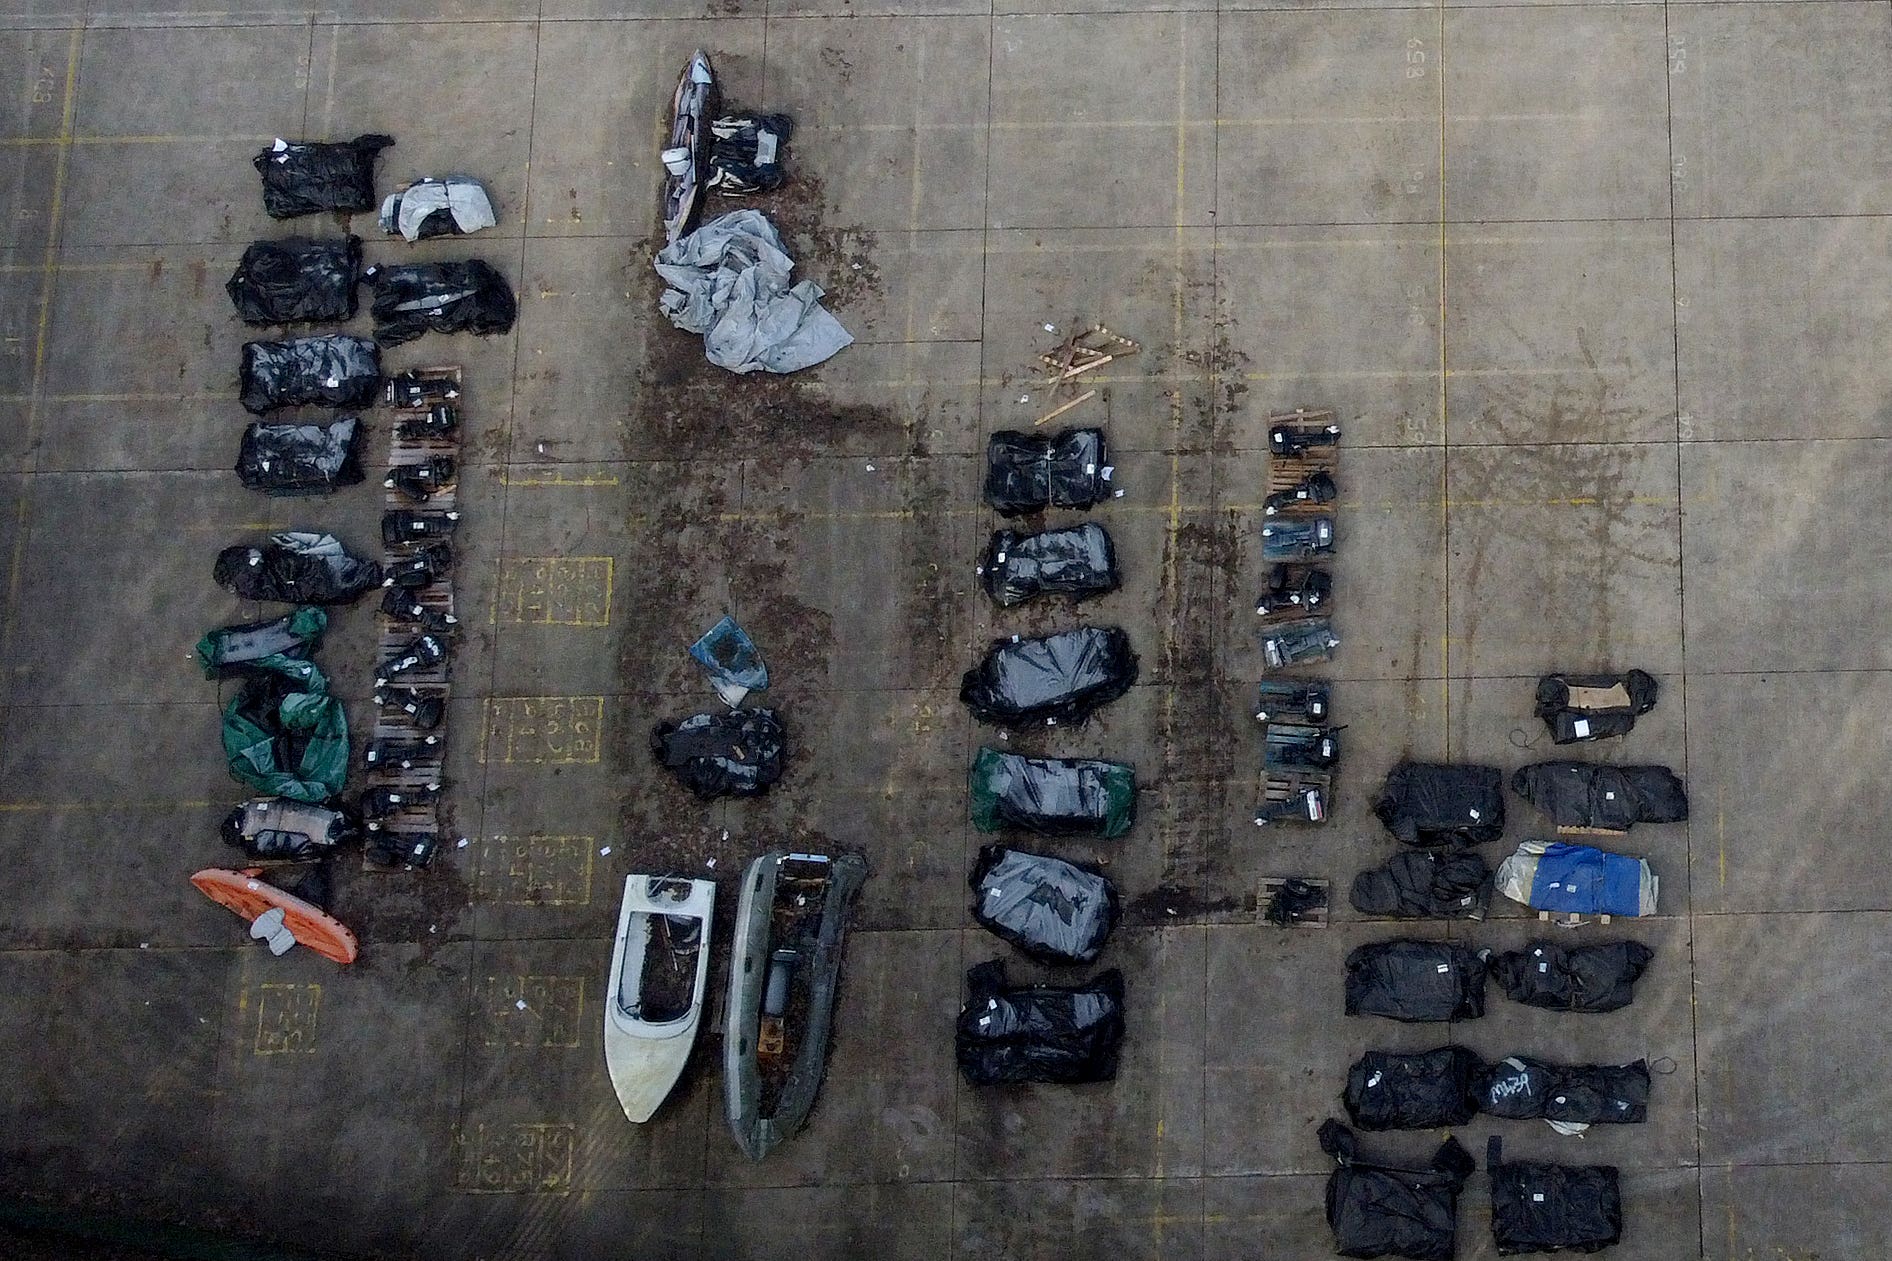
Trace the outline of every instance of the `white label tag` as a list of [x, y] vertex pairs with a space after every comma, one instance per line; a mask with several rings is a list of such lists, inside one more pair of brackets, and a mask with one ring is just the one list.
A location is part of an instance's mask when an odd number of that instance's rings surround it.
[[1441, 974], [1449, 973], [1450, 969], [1449, 965], [1445, 964], [1441, 964], [1437, 966], [1436, 971]]
[[778, 137], [772, 132], [764, 131], [758, 135], [756, 161], [758, 165], [766, 165], [773, 164], [776, 160]]
[[1573, 722], [1573, 731], [1576, 736], [1580, 738], [1587, 737], [1590, 732], [1590, 722], [1586, 719], [1578, 719]]
[[1543, 1203], [1545, 1198], [1543, 1193], [1534, 1192], [1532, 1195], [1532, 1199], [1534, 1203]]

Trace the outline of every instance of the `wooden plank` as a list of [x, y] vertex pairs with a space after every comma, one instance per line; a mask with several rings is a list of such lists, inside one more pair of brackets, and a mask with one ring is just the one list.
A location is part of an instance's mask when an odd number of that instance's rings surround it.
[[1318, 908], [1306, 912], [1304, 917], [1282, 927], [1319, 929], [1328, 927], [1332, 899], [1331, 886], [1329, 880], [1309, 877], [1263, 877], [1260, 882], [1258, 900], [1258, 918], [1264, 923], [1269, 922], [1266, 917], [1267, 906], [1275, 891], [1286, 885], [1289, 881], [1298, 879], [1326, 895], [1323, 904]]

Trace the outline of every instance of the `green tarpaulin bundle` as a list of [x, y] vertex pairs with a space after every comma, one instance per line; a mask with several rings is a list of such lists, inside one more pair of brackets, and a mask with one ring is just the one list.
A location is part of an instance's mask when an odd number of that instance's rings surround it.
[[1118, 837], [1128, 831], [1134, 820], [1136, 790], [1134, 769], [1126, 764], [1092, 759], [1032, 758], [983, 747], [968, 774], [972, 823], [982, 831], [996, 831], [1004, 827], [1020, 828], [1044, 835]]
[[345, 781], [349, 758], [347, 717], [341, 701], [327, 694], [327, 680], [316, 670], [310, 680], [303, 668], [313, 669], [311, 663], [290, 658], [273, 665], [267, 657], [248, 664], [251, 673], [224, 712], [222, 739], [230, 773], [236, 780], [262, 793], [312, 803], [325, 803], [339, 794]]
[[198, 642], [194, 652], [206, 678], [215, 679], [269, 672], [280, 673], [308, 690], [326, 691], [326, 679], [308, 656], [318, 646], [327, 625], [327, 615], [322, 609], [304, 606], [282, 617], [258, 622], [226, 626], [207, 632]]

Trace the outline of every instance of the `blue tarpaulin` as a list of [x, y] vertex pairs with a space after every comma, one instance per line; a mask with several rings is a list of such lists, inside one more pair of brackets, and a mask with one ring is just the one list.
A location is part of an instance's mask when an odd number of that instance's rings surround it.
[[692, 646], [689, 653], [709, 674], [719, 696], [731, 706], [739, 705], [749, 692], [766, 689], [769, 681], [767, 669], [754, 643], [732, 617], [726, 615]]
[[1552, 842], [1538, 859], [1529, 904], [1534, 908], [1562, 913], [1634, 916], [1640, 914], [1641, 860], [1587, 846]]

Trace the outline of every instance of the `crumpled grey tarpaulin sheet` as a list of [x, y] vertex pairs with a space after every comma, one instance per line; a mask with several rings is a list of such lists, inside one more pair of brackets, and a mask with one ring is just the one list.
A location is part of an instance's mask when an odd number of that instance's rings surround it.
[[760, 369], [785, 374], [821, 363], [854, 341], [835, 317], [817, 304], [824, 291], [808, 279], [789, 286], [794, 261], [787, 256], [775, 228], [760, 210], [742, 210], [718, 216], [657, 253], [655, 268], [668, 285], [659, 306], [678, 328], [704, 335], [708, 360], [741, 375]]

